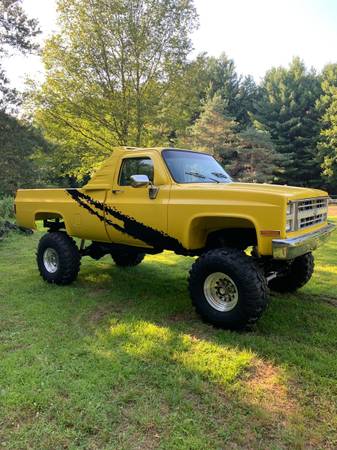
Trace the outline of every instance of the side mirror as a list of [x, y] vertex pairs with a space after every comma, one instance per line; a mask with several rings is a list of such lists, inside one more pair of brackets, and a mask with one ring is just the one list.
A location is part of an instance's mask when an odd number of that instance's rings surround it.
[[151, 183], [147, 175], [131, 175], [130, 178], [131, 182], [131, 186], [136, 188], [139, 187], [146, 187], [150, 185]]

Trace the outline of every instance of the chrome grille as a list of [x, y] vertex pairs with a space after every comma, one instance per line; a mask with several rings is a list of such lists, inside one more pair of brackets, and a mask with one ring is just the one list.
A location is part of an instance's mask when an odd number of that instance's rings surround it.
[[305, 228], [325, 222], [327, 220], [328, 204], [328, 198], [316, 198], [312, 199], [301, 200], [296, 202], [297, 210], [297, 229], [301, 229]]

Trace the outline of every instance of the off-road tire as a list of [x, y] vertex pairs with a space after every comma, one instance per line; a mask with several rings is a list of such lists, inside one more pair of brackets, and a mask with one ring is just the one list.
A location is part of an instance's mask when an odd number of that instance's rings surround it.
[[[81, 259], [79, 251], [74, 240], [64, 232], [58, 231], [56, 232], [49, 232], [40, 239], [36, 255], [39, 272], [43, 279], [49, 283], [54, 283], [60, 285], [66, 285], [72, 283], [77, 278], [80, 268]], [[44, 258], [47, 249], [52, 249], [57, 255], [58, 260], [56, 266], [57, 268], [54, 272], [48, 271]]]
[[128, 267], [135, 266], [141, 263], [145, 257], [145, 253], [127, 252], [123, 253], [113, 253], [111, 256], [117, 266], [124, 267]]
[[[238, 249], [226, 248], [219, 248], [207, 252], [200, 256], [192, 266], [189, 279], [189, 289], [192, 302], [197, 312], [205, 322], [211, 323], [216, 327], [235, 330], [249, 328], [253, 326], [261, 316], [267, 306], [268, 301], [267, 294], [268, 292], [266, 280], [262, 272], [256, 265], [253, 259]], [[238, 294], [238, 299], [236, 304], [232, 310], [224, 312], [218, 310], [212, 307], [208, 301], [204, 290], [205, 282], [208, 276], [217, 272], [221, 272], [230, 277], [236, 286]]]
[[307, 254], [303, 255], [296, 258], [290, 263], [286, 271], [281, 275], [271, 280], [268, 285], [271, 290], [282, 293], [293, 292], [305, 285], [311, 278], [314, 270], [314, 258], [311, 252]]

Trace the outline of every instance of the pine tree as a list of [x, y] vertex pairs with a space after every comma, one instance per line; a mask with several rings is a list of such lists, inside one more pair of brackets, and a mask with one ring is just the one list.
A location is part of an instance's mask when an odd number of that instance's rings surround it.
[[209, 81], [207, 92], [207, 97], [211, 98], [215, 95], [219, 95], [223, 102], [223, 107], [222, 114], [226, 117], [232, 117], [237, 123], [237, 127], [242, 129], [251, 124], [250, 113], [254, 111], [254, 104], [257, 98], [258, 91], [255, 83], [252, 77], [248, 76], [242, 79], [236, 71], [235, 65], [233, 60], [229, 58], [224, 53], [217, 58], [212, 57], [208, 58], [207, 76]]
[[277, 182], [281, 172], [280, 165], [282, 161], [282, 157], [274, 151], [274, 146], [268, 132], [257, 130], [252, 126], [240, 132], [239, 137], [239, 143], [235, 150], [232, 161], [227, 167], [230, 174], [236, 179], [243, 182], [255, 182], [259, 183], [266, 182]]
[[226, 162], [230, 159], [230, 155], [238, 144], [238, 138], [236, 130], [237, 124], [233, 119], [223, 116], [224, 104], [220, 94], [215, 94], [214, 96], [209, 98], [206, 103], [200, 116], [189, 131], [187, 142], [194, 147], [209, 152], [222, 162]]
[[239, 91], [237, 99], [236, 119], [240, 125], [241, 129], [252, 126], [252, 116], [255, 111], [255, 105], [258, 100], [259, 92], [258, 87], [252, 77], [248, 75], [240, 82]]
[[322, 90], [323, 92], [317, 105], [318, 110], [321, 115], [321, 124], [322, 126], [319, 144], [319, 154], [322, 165], [323, 173], [323, 177], [332, 193], [337, 193], [337, 64], [330, 64], [325, 67], [322, 74]]
[[223, 100], [219, 94], [215, 94], [213, 97], [209, 98], [204, 107], [202, 114], [189, 131], [189, 136], [187, 143], [199, 149], [213, 154], [215, 158], [219, 160], [233, 177], [241, 181], [263, 182], [272, 181], [277, 181], [277, 174], [279, 171], [280, 158], [275, 151], [269, 135], [267, 132], [255, 130], [251, 127], [245, 130], [239, 131], [238, 125], [233, 119], [223, 116]]
[[314, 71], [308, 71], [304, 65], [299, 59], [295, 58], [288, 69], [279, 67], [271, 69], [264, 78], [260, 92], [261, 99], [257, 102], [255, 117], [257, 126], [269, 132], [276, 149], [283, 157], [283, 165], [284, 171], [280, 181], [288, 184], [316, 186], [320, 184], [320, 169], [317, 157], [317, 144], [319, 133], [318, 112], [315, 105], [321, 93], [320, 80]]

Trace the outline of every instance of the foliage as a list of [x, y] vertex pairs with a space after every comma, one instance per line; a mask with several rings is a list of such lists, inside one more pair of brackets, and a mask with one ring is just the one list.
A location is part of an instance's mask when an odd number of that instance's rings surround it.
[[[191, 0], [83, 0], [60, 0], [58, 4], [60, 32], [48, 41], [43, 52], [47, 78], [42, 89], [35, 98], [35, 103], [40, 107], [35, 119], [46, 131], [46, 136], [61, 144], [66, 141], [68, 153], [73, 153], [73, 157], [85, 161], [88, 154], [100, 159], [110, 152], [113, 145], [151, 145], [155, 137], [168, 140], [170, 136], [163, 136], [163, 128], [170, 134], [169, 127], [184, 115], [177, 116], [177, 112], [188, 97], [187, 81], [194, 66], [187, 64], [187, 55], [191, 48], [190, 34], [197, 24], [196, 12]], [[176, 87], [183, 86], [181, 97], [177, 96]]]
[[255, 182], [259, 183], [268, 182], [277, 182], [281, 172], [280, 166], [282, 162], [282, 156], [276, 153], [275, 149], [268, 132], [262, 131], [251, 127], [244, 130], [239, 133], [239, 142], [232, 155], [230, 163], [226, 166], [229, 172], [236, 180], [244, 182]]
[[279, 165], [282, 160], [281, 156], [276, 153], [268, 133], [251, 127], [241, 131], [237, 124], [234, 120], [223, 115], [223, 100], [218, 92], [213, 97], [208, 99], [201, 114], [189, 131], [188, 135], [183, 142], [200, 149], [211, 153], [223, 164], [232, 176], [240, 181], [263, 182], [277, 180], [276, 173], [280, 172]]
[[[43, 51], [47, 79], [41, 88], [30, 82], [30, 94], [25, 102], [26, 112], [33, 118], [36, 136], [43, 132], [45, 143], [26, 148], [23, 144], [33, 130], [20, 120], [16, 128], [26, 127], [28, 134], [25, 139], [22, 132], [9, 163], [5, 161], [14, 142], [6, 143], [1, 164], [5, 167], [19, 160], [19, 172], [28, 174], [26, 182], [12, 182], [13, 164], [0, 185], [0, 192], [13, 192], [16, 185], [32, 185], [33, 181], [78, 185], [84, 182], [116, 145], [143, 146], [195, 146], [212, 152], [240, 180], [280, 182], [287, 184], [329, 188], [330, 192], [337, 192], [336, 119], [336, 101], [337, 71], [334, 64], [327, 66], [321, 74], [308, 70], [299, 58], [295, 58], [288, 68], [275, 67], [267, 72], [259, 87], [251, 76], [243, 77], [237, 73], [234, 61], [224, 53], [217, 58], [203, 54], [191, 59], [191, 33], [197, 26], [197, 14], [192, 0], [58, 0], [60, 32], [48, 40]], [[21, 6], [21, 0], [0, 0], [0, 58], [14, 49], [25, 53], [36, 50], [35, 39], [39, 32], [36, 20], [27, 18]], [[11, 89], [0, 64], [0, 107], [3, 111], [18, 100], [17, 93]], [[9, 119], [2, 114], [0, 125], [4, 130]], [[33, 176], [32, 170], [38, 170], [38, 177]]]
[[260, 128], [269, 132], [278, 152], [283, 156], [283, 174], [281, 178], [282, 182], [295, 185], [319, 185], [320, 172], [317, 156], [317, 142], [319, 135], [319, 116], [316, 106], [316, 102], [321, 93], [320, 80], [314, 71], [308, 71], [299, 58], [294, 58], [288, 69], [282, 67], [274, 68], [267, 72], [260, 90], [260, 99], [256, 104], [255, 118]]
[[223, 110], [222, 112], [225, 117], [231, 117], [239, 123], [241, 129], [251, 124], [250, 115], [254, 110], [254, 103], [257, 98], [258, 92], [257, 87], [252, 77], [248, 76], [243, 79], [236, 72], [234, 61], [227, 57], [224, 53], [217, 58], [213, 57], [209, 57], [207, 61], [207, 67], [208, 87], [207, 94], [210, 98], [215, 95], [219, 95], [223, 101]]
[[40, 279], [35, 264], [35, 249], [41, 234], [37, 233], [32, 237], [13, 235], [0, 244], [0, 352], [1, 418], [0, 441], [5, 448], [57, 449], [62, 448], [109, 448], [128, 449], [145, 448], [210, 450], [224, 448], [276, 449], [335, 448], [337, 439], [336, 324], [337, 318], [335, 281], [337, 273], [337, 235], [316, 253], [316, 271], [310, 283], [296, 293], [287, 295], [273, 294], [269, 307], [254, 332], [233, 333], [215, 329], [201, 322], [194, 312], [186, 288], [186, 274], [193, 260], [168, 253], [147, 257], [139, 267], [123, 270], [113, 265], [110, 256], [96, 262], [84, 257], [78, 282], [68, 287], [47, 285]]
[[1, 151], [0, 164], [0, 170], [1, 174], [0, 183], [0, 195], [12, 195], [19, 187], [29, 187], [40, 186], [45, 183], [45, 179], [43, 175], [43, 170], [39, 170], [39, 166], [34, 160], [34, 153], [40, 151], [46, 151], [48, 146], [37, 129], [33, 128], [30, 124], [20, 121], [4, 112], [0, 112], [0, 147]]
[[9, 196], [3, 196], [5, 197], [0, 197], [0, 219], [6, 220], [14, 218], [14, 201], [13, 197]]
[[189, 143], [192, 146], [209, 152], [219, 159], [226, 159], [226, 153], [232, 151], [232, 149], [238, 145], [238, 139], [236, 131], [237, 123], [231, 118], [223, 116], [224, 104], [220, 94], [216, 93], [213, 97], [209, 97], [204, 106], [201, 115], [190, 129], [185, 141]]
[[17, 92], [9, 86], [9, 82], [4, 71], [1, 67], [1, 60], [4, 56], [8, 56], [12, 50], [19, 51], [24, 54], [29, 53], [37, 49], [34, 39], [40, 32], [36, 19], [29, 19], [26, 15], [21, 5], [22, 0], [0, 0], [0, 110], [8, 109], [9, 106], [18, 102], [19, 100]]
[[38, 174], [33, 174], [35, 167], [31, 160], [32, 153], [44, 141], [30, 125], [18, 120], [13, 116], [9, 115], [20, 102], [20, 97], [17, 91], [10, 86], [5, 72], [1, 66], [2, 58], [11, 56], [14, 50], [26, 54], [36, 50], [35, 38], [40, 33], [36, 20], [27, 17], [22, 7], [21, 0], [0, 0], [0, 169], [1, 173], [0, 182], [0, 195], [14, 193], [17, 187], [29, 186], [40, 181]]
[[6, 53], [6, 47], [18, 50], [24, 53], [30, 52], [37, 49], [37, 45], [33, 40], [40, 32], [38, 28], [38, 22], [34, 19], [29, 19], [22, 8], [22, 0], [0, 0], [0, 36], [1, 54]]
[[218, 94], [223, 101], [223, 107], [222, 114], [234, 117], [236, 116], [237, 106], [237, 101], [239, 93], [239, 84], [240, 82], [239, 77], [236, 71], [234, 61], [226, 56], [224, 53], [217, 58], [213, 57], [208, 57], [208, 71], [209, 83], [208, 96], [211, 98]]
[[321, 133], [321, 138], [319, 144], [319, 151], [322, 162], [323, 176], [333, 193], [337, 193], [337, 64], [330, 64], [325, 67], [322, 74], [322, 94], [317, 104], [321, 117], [322, 126]]

